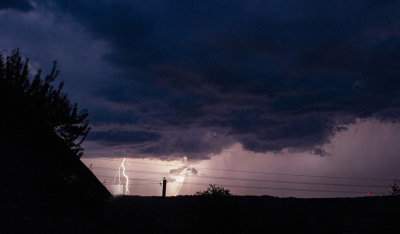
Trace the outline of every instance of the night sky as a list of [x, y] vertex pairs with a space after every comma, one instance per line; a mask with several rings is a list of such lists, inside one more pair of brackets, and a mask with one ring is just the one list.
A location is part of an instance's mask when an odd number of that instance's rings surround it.
[[[165, 172], [170, 182], [178, 181], [186, 176], [195, 183], [248, 186], [248, 188], [230, 188], [234, 194], [262, 194], [304, 197], [363, 196], [370, 191], [379, 194], [388, 193], [390, 180], [400, 179], [400, 103], [400, 0], [325, 0], [201, 1], [67, 0], [1, 0], [0, 5], [0, 52], [5, 56], [18, 47], [24, 57], [29, 57], [32, 76], [41, 67], [45, 73], [50, 72], [53, 60], [58, 60], [59, 81], [65, 80], [65, 90], [72, 101], [77, 102], [79, 108], [87, 108], [92, 129], [84, 145], [86, 150], [82, 160], [88, 165], [92, 164], [94, 173], [109, 186], [122, 158], [130, 158], [132, 165], [126, 165], [131, 178], [163, 178]], [[202, 176], [323, 183], [380, 185], [388, 188], [374, 188], [282, 183], [238, 180], [206, 179]], [[150, 188], [144, 185], [129, 188], [131, 194], [159, 195], [161, 189], [156, 186]], [[191, 185], [189, 181], [178, 194], [192, 194], [196, 191], [205, 189], [207, 185]], [[361, 194], [300, 191], [301, 190], [318, 190], [357, 191]], [[242, 171], [289, 174], [293, 176], [243, 173]], [[181, 184], [171, 184], [169, 195], [174, 195]], [[386, 181], [349, 180], [349, 178], [372, 178]], [[253, 189], [254, 187], [270, 187], [300, 190]], [[211, 171], [210, 167], [234, 171]], [[297, 175], [316, 175], [325, 177], [302, 177]], [[335, 179], [326, 177], [343, 177], [348, 179]], [[168, 167], [156, 164], [173, 165]]]

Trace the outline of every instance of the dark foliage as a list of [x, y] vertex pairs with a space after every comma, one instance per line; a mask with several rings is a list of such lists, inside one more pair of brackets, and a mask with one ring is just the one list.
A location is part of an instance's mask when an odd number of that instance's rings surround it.
[[6, 80], [4, 81], [14, 88], [17, 93], [21, 94], [29, 105], [38, 116], [41, 119], [55, 131], [74, 152], [79, 157], [83, 156], [84, 150], [81, 145], [86, 138], [90, 130], [87, 109], [84, 109], [78, 112], [77, 104], [72, 104], [67, 97], [67, 93], [61, 93], [65, 81], [61, 81], [57, 88], [53, 87], [53, 83], [60, 71], [56, 70], [56, 61], [54, 62], [52, 72], [42, 80], [41, 76], [42, 70], [39, 68], [31, 83], [28, 77], [29, 71], [29, 59], [25, 59], [25, 64], [21, 63], [22, 57], [19, 49], [12, 51], [11, 55], [4, 60], [2, 54], [0, 54], [0, 79]]
[[217, 197], [226, 196], [232, 196], [231, 192], [230, 194], [230, 189], [226, 189], [220, 186], [218, 186], [214, 184], [210, 184], [206, 191], [198, 191], [194, 194], [200, 196], [219, 196]]
[[390, 195], [399, 196], [400, 194], [400, 181], [396, 179], [396, 181], [395, 179], [391, 185], [390, 183], [391, 190], [389, 192], [392, 194]]

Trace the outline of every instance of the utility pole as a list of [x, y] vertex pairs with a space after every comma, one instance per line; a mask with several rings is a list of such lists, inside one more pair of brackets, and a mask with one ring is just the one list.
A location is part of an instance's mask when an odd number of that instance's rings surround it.
[[165, 198], [166, 196], [166, 187], [167, 181], [165, 177], [163, 178], [162, 189], [162, 197]]
[[167, 181], [165, 177], [163, 177], [162, 186], [163, 207], [162, 212], [162, 226], [161, 233], [164, 233], [165, 225], [165, 215], [166, 211], [164, 210], [166, 210], [165, 203], [166, 191], [166, 187]]

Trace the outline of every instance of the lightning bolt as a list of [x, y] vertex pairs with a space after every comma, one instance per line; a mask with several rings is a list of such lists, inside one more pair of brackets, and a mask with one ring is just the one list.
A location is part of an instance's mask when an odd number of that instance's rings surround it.
[[184, 181], [186, 177], [186, 173], [183, 179], [180, 187], [176, 193], [175, 195], [176, 197], [183, 186]]
[[126, 186], [125, 195], [129, 195], [129, 191], [128, 187], [129, 183], [129, 179], [127, 175], [125, 173], [125, 166], [124, 168], [125, 157], [121, 165], [123, 169], [123, 175], [125, 176], [126, 180]]
[[[114, 184], [117, 177], [118, 175], [119, 185], [121, 185], [120, 174], [120, 167], [114, 178], [113, 184]], [[119, 191], [121, 193], [122, 193], [120, 189]], [[120, 188], [120, 186], [117, 187]]]
[[[114, 184], [117, 177], [118, 177], [119, 185], [121, 185], [121, 167], [122, 169], [122, 175], [126, 178], [126, 182], [125, 195], [129, 195], [129, 191], [128, 187], [129, 183], [129, 179], [128, 177], [125, 173], [125, 168], [124, 164], [126, 159], [124, 158], [120, 166], [119, 167], [117, 172], [114, 178], [113, 184]], [[121, 193], [123, 193], [120, 190], [118, 191]], [[128, 163], [129, 165], [129, 162]]]

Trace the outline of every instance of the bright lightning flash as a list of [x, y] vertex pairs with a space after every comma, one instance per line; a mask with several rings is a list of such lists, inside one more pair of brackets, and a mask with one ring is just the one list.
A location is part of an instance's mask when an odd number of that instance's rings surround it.
[[[122, 169], [122, 175], [126, 178], [126, 182], [125, 195], [129, 195], [129, 191], [128, 187], [129, 183], [129, 179], [127, 175], [125, 173], [125, 168], [124, 164], [126, 159], [124, 158], [120, 166], [119, 167], [118, 171], [115, 176], [114, 179], [113, 184], [114, 184], [117, 177], [118, 176], [119, 185], [121, 185], [121, 167]], [[122, 193], [121, 191], [118, 192]], [[129, 165], [129, 162], [128, 163]]]
[[176, 193], [175, 196], [177, 196], [183, 185], [184, 181], [186, 177], [186, 173], [184, 176], [185, 177], [178, 177], [176, 180], [176, 181], [181, 182], [181, 186], [180, 187]]

